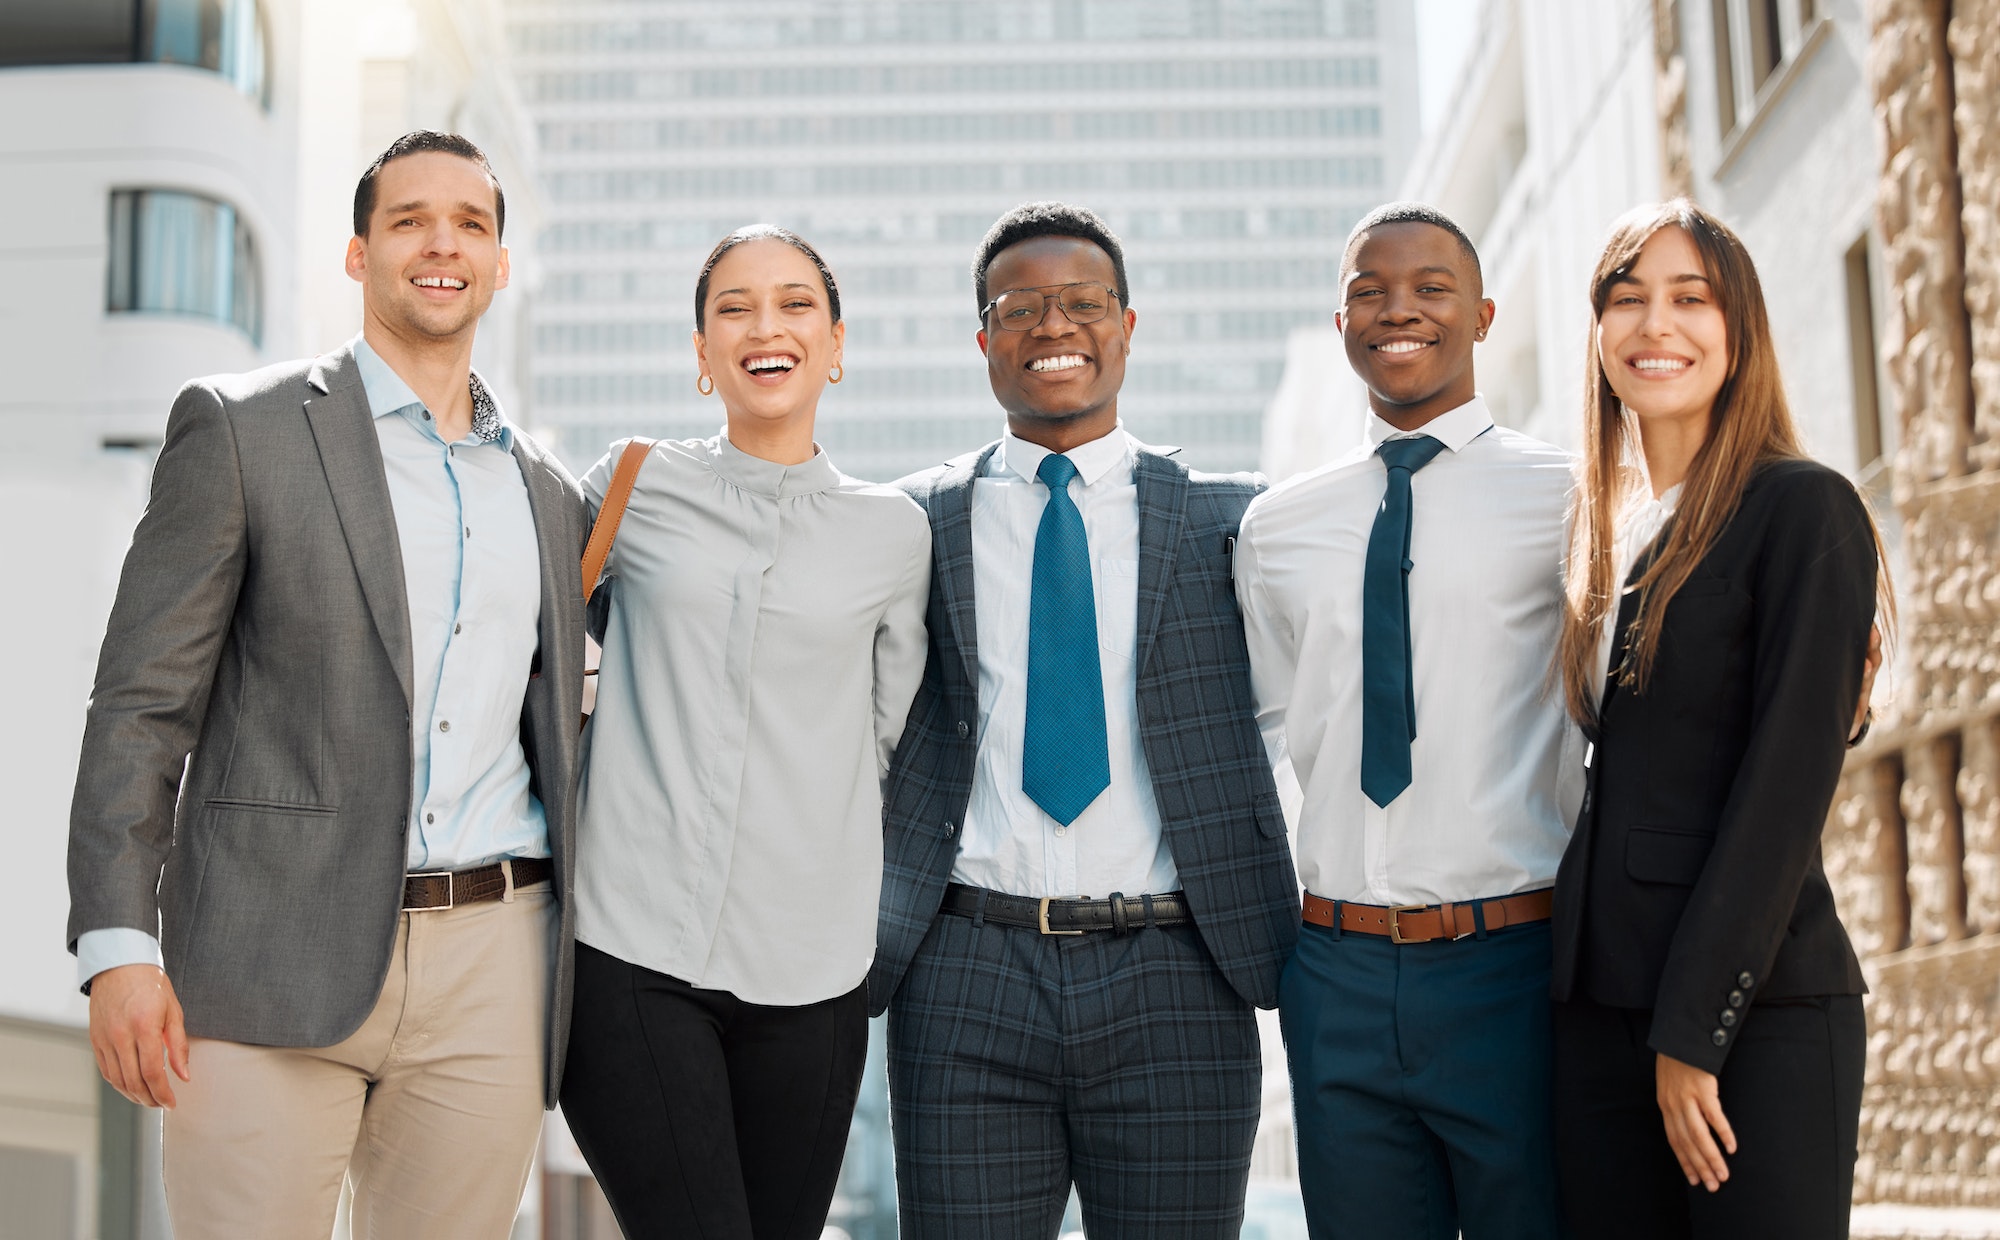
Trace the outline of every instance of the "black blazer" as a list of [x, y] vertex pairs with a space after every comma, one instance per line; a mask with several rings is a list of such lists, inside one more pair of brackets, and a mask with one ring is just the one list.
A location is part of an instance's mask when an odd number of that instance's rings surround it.
[[[1553, 996], [1653, 1012], [1649, 1044], [1654, 1050], [1717, 1073], [1756, 1001], [1866, 991], [1823, 869], [1820, 842], [1851, 727], [1874, 610], [1877, 561], [1866, 509], [1850, 482], [1810, 460], [1784, 460], [1761, 466], [1746, 487], [1738, 512], [1667, 609], [1651, 682], [1643, 693], [1610, 682], [1594, 729], [1582, 812], [1558, 872], [1554, 921]], [[1620, 604], [1618, 650], [1624, 651], [1638, 600], [1628, 592]]]

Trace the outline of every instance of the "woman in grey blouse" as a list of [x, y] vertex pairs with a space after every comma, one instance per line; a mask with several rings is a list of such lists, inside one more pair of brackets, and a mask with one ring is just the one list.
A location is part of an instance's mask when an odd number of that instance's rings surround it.
[[[881, 862], [881, 783], [923, 670], [931, 535], [925, 515], [903, 492], [841, 476], [812, 439], [823, 384], [839, 379], [843, 334], [836, 283], [816, 251], [789, 231], [758, 225], [729, 235], [712, 251], [697, 282], [695, 343], [703, 392], [720, 396], [727, 427], [714, 439], [659, 443], [645, 460], [592, 607], [591, 629], [604, 646], [596, 710], [586, 735], [576, 883], [578, 950], [574, 1014], [561, 1100], [570, 1125], [627, 1236], [818, 1237], [834, 1190], [866, 1052], [865, 977], [873, 957]], [[593, 509], [603, 500], [620, 444], [584, 480]]]

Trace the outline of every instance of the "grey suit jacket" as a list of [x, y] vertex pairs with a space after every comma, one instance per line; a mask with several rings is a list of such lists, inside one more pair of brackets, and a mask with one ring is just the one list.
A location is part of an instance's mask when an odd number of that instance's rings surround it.
[[[1143, 449], [1135, 463], [1140, 547], [1135, 655], [1140, 729], [1163, 829], [1198, 929], [1219, 969], [1247, 1004], [1275, 1006], [1279, 975], [1299, 933], [1299, 892], [1271, 766], [1256, 723], [1246, 643], [1231, 578], [1231, 551], [1243, 512], [1262, 485], [1253, 476], [1192, 473], [1163, 450]], [[970, 802], [977, 743], [978, 656], [971, 525], [972, 483], [998, 444], [897, 483], [925, 508], [934, 532], [927, 668], [889, 772], [884, 813], [885, 855], [876, 958], [868, 981], [871, 1012], [885, 1011], [938, 912], [957, 852], [957, 831]]]
[[[398, 923], [411, 785], [412, 643], [399, 541], [377, 435], [351, 349], [318, 358], [189, 383], [174, 401], [147, 508], [123, 567], [88, 712], [71, 820], [69, 946], [87, 930], [129, 926], [157, 934], [191, 1035], [278, 1046], [326, 1046], [346, 1038], [367, 1018], [385, 981]], [[539, 670], [526, 687], [521, 733], [535, 792], [546, 812], [562, 924], [551, 999], [547, 1098], [553, 1106], [565, 1047], [573, 947], [570, 891], [584, 630], [578, 564], [587, 529], [581, 491], [561, 465], [525, 435], [513, 439], [538, 535], [541, 573]]]

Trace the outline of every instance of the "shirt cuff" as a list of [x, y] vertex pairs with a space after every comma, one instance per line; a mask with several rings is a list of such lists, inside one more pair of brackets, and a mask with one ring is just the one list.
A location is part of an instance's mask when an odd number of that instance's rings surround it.
[[154, 935], [135, 928], [120, 927], [86, 931], [77, 940], [78, 985], [87, 994], [90, 981], [99, 973], [111, 968], [135, 964], [149, 964], [163, 968], [163, 961], [158, 940]]

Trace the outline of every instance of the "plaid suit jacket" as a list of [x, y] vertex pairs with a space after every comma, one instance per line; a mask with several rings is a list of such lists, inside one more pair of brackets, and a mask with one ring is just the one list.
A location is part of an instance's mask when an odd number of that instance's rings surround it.
[[[1231, 578], [1231, 549], [1243, 512], [1262, 484], [1254, 476], [1193, 474], [1163, 451], [1141, 447], [1135, 465], [1140, 541], [1136, 691], [1143, 742], [1165, 834], [1202, 938], [1227, 980], [1248, 1003], [1268, 1008], [1276, 1005], [1279, 973], [1299, 933], [1298, 887], [1269, 760], [1256, 723], [1245, 641]], [[943, 901], [973, 783], [978, 711], [971, 503], [973, 483], [998, 443], [898, 483], [926, 510], [932, 524], [934, 560], [928, 618], [930, 645], [925, 674], [893, 761], [885, 799], [885, 860], [876, 957], [869, 979], [871, 1013], [885, 1011]]]

